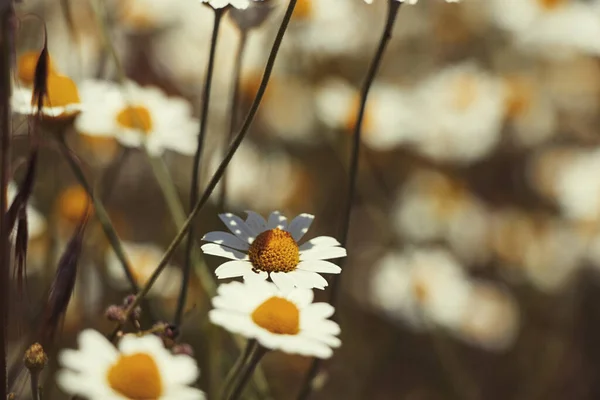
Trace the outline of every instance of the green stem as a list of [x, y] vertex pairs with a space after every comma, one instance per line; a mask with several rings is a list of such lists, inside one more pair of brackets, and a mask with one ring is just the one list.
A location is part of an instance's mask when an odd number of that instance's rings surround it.
[[95, 214], [116, 256], [122, 265], [133, 292], [137, 293], [139, 289], [136, 281], [131, 271], [132, 271], [117, 233], [103, 204], [99, 198], [95, 195], [92, 187], [68, 146], [62, 134], [55, 134], [54, 136], [58, 143], [62, 154], [67, 161], [76, 178], [80, 184], [88, 194], [92, 201], [94, 208]]
[[232, 390], [233, 386], [236, 382], [241, 376], [242, 369], [247, 363], [251, 355], [255, 352], [258, 345], [256, 340], [253, 339], [248, 341], [244, 350], [240, 355], [231, 369], [227, 375], [222, 393], [222, 398], [227, 400]]
[[[377, 49], [365, 78], [361, 92], [361, 98], [358, 115], [353, 134], [353, 142], [352, 151], [350, 159], [349, 182], [348, 191], [344, 208], [344, 216], [340, 239], [342, 246], [346, 246], [349, 232], [351, 213], [355, 195], [358, 172], [361, 140], [362, 126], [365, 115], [367, 102], [370, 91], [380, 66], [388, 44], [392, 36], [393, 28], [397, 19], [398, 11], [403, 3], [395, 0], [388, 0], [388, 12], [385, 26]], [[314, 381], [319, 371], [322, 359], [314, 358], [306, 376], [298, 397], [299, 400], [304, 400], [308, 398], [314, 389]], [[331, 284], [330, 295], [329, 299], [331, 304], [335, 306], [338, 295], [341, 273], [333, 277]], [[343, 261], [339, 263], [342, 265]]]
[[246, 364], [235, 383], [231, 391], [231, 395], [226, 398], [229, 400], [237, 400], [241, 395], [249, 380], [252, 376], [254, 371], [263, 357], [267, 353], [267, 349], [257, 344], [253, 350], [248, 362]]
[[[200, 127], [196, 151], [193, 162], [193, 168], [190, 189], [190, 208], [197, 202], [199, 187], [200, 163], [204, 146], [204, 141], [206, 134], [210, 102], [210, 98], [219, 32], [220, 24], [225, 11], [225, 7], [220, 9], [213, 9], [214, 13], [214, 21], [210, 47], [210, 51], [204, 85], [200, 118]], [[181, 286], [175, 314], [173, 322], [176, 326], [180, 326], [187, 295], [191, 271], [191, 260], [195, 237], [193, 226], [190, 226], [186, 245]]]

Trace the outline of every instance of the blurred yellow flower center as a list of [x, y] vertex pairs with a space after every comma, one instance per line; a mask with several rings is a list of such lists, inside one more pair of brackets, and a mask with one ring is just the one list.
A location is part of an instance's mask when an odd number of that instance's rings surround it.
[[[35, 72], [38, 60], [40, 56], [40, 51], [30, 51], [24, 53], [18, 58], [17, 67], [17, 75], [20, 81], [28, 86], [33, 85], [35, 76]], [[50, 57], [48, 57], [48, 72], [51, 73], [55, 72], [53, 63]]]
[[294, 335], [299, 332], [299, 328], [300, 314], [297, 306], [293, 303], [283, 298], [277, 297], [271, 297], [255, 309], [251, 316], [254, 323], [272, 333], [279, 334]]
[[305, 20], [309, 18], [312, 14], [313, 8], [312, 0], [298, 0], [297, 4], [294, 10], [293, 17], [295, 19]]
[[[43, 100], [43, 107], [64, 107], [70, 105], [79, 104], [80, 100], [77, 87], [73, 80], [72, 80], [66, 76], [55, 74], [49, 74], [47, 81], [47, 92]], [[32, 97], [32, 105], [36, 105], [37, 101], [36, 96]]]
[[91, 200], [85, 190], [80, 186], [73, 186], [64, 190], [59, 197], [59, 212], [61, 217], [70, 222], [77, 223], [83, 218], [87, 211], [88, 207], [91, 207]]
[[557, 7], [562, 4], [566, 2], [566, 0], [538, 0], [538, 1], [542, 7], [543, 8], [548, 9], [552, 9]]
[[289, 232], [277, 228], [266, 231], [257, 236], [248, 251], [249, 258], [252, 264], [255, 269], [267, 272], [289, 272], [294, 270], [299, 262], [299, 249], [298, 245]]
[[126, 128], [138, 130], [144, 133], [148, 133], [152, 128], [152, 118], [150, 112], [146, 107], [142, 106], [128, 106], [119, 112], [116, 118], [118, 123], [122, 126]]
[[129, 355], [121, 355], [115, 364], [110, 367], [107, 378], [111, 388], [128, 399], [135, 400], [149, 400], [158, 399], [162, 394], [162, 386], [161, 377], [156, 363], [153, 358], [146, 354], [142, 353], [136, 353]]

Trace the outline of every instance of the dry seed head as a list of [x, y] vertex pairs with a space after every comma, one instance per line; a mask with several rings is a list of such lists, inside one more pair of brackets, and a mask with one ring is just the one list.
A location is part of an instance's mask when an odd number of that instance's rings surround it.
[[26, 350], [24, 357], [24, 363], [27, 369], [31, 372], [40, 372], [44, 368], [48, 361], [48, 358], [41, 344], [35, 343]]

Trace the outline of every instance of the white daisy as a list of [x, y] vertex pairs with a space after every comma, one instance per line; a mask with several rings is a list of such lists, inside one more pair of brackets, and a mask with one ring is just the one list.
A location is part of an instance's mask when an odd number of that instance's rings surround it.
[[85, 105], [85, 111], [75, 120], [75, 126], [79, 133], [89, 136], [113, 137], [126, 147], [135, 147], [146, 146], [150, 154], [157, 156], [162, 154], [167, 149], [187, 155], [191, 155], [195, 153], [199, 122], [192, 117], [191, 105], [183, 99], [166, 96], [161, 90], [155, 87], [142, 87], [132, 82], [128, 82], [124, 87], [119, 86], [110, 82], [89, 80], [81, 83], [81, 93], [82, 101]]
[[470, 294], [471, 286], [461, 266], [450, 253], [440, 248], [423, 248], [407, 254], [397, 253], [390, 253], [381, 260], [371, 282], [371, 296], [373, 304], [394, 319], [403, 321], [416, 329], [425, 329], [437, 325], [450, 329], [455, 329], [463, 318]]
[[91, 400], [119, 400], [136, 399], [191, 400], [204, 399], [204, 394], [198, 389], [190, 387], [197, 379], [199, 372], [196, 363], [191, 357], [184, 355], [172, 355], [163, 345], [161, 340], [152, 334], [141, 337], [132, 334], [124, 336], [120, 341], [117, 349], [101, 334], [95, 330], [87, 329], [80, 333], [78, 338], [79, 350], [68, 349], [60, 351], [58, 359], [63, 368], [57, 375], [57, 384], [67, 393], [84, 397]]
[[[156, 245], [127, 242], [122, 242], [125, 253], [128, 259], [131, 271], [139, 286], [145, 285], [162, 258], [164, 251]], [[168, 265], [160, 276], [150, 290], [149, 295], [165, 297], [175, 296], [179, 291], [181, 279], [181, 272], [176, 266]], [[130, 284], [126, 277], [121, 263], [111, 248], [108, 248], [106, 255], [106, 264], [108, 273], [113, 283], [121, 289], [130, 289]]]
[[215, 9], [225, 8], [223, 7], [231, 6], [238, 9], [246, 9], [249, 4], [249, 0], [199, 0], [203, 3], [208, 4]]
[[346, 257], [346, 251], [335, 238], [326, 236], [316, 237], [299, 246], [299, 242], [308, 230], [315, 216], [308, 214], [300, 214], [288, 224], [287, 218], [278, 212], [271, 213], [267, 221], [255, 212], [247, 211], [248, 216], [246, 221], [230, 213], [218, 215], [233, 234], [225, 232], [209, 232], [202, 239], [209, 242], [201, 247], [204, 253], [224, 257], [232, 260], [225, 263], [218, 267], [215, 272], [219, 279], [257, 275], [263, 279], [270, 278], [282, 291], [288, 292], [294, 287], [324, 289], [329, 283], [318, 273], [341, 273], [340, 267], [325, 260]]
[[320, 358], [329, 358], [333, 353], [332, 349], [340, 346], [341, 342], [336, 336], [341, 332], [338, 324], [328, 319], [334, 312], [334, 308], [328, 303], [313, 303], [313, 291], [308, 289], [295, 289], [285, 295], [272, 283], [249, 277], [244, 283], [236, 282], [220, 285], [216, 296], [212, 301], [215, 308], [209, 312], [209, 318], [214, 324], [219, 325], [232, 332], [238, 333], [248, 338], [254, 338], [263, 346], [270, 349]]

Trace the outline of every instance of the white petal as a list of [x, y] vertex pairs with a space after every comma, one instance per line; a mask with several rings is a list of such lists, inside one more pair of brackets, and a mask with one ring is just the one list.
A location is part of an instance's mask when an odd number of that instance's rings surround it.
[[287, 226], [287, 218], [280, 213], [279, 211], [275, 211], [270, 214], [267, 226], [268, 229], [273, 229], [278, 228], [284, 230], [286, 230]]
[[251, 211], [246, 211], [247, 215], [246, 224], [253, 232], [256, 236], [263, 232], [267, 229], [267, 223], [265, 219], [259, 214], [255, 212]]
[[296, 284], [297, 287], [307, 289], [311, 289], [316, 288], [321, 290], [328, 286], [328, 282], [321, 276], [317, 273], [308, 271], [296, 270], [289, 273], [292, 278]]
[[303, 310], [303, 314], [306, 318], [319, 319], [326, 319], [332, 316], [335, 312], [335, 308], [330, 304], [321, 302], [322, 303], [314, 303], [310, 304]]
[[220, 279], [224, 279], [243, 276], [248, 273], [249, 269], [251, 271], [252, 268], [250, 263], [246, 261], [241, 261], [235, 260], [233, 261], [229, 261], [219, 266], [215, 271], [216, 276]]
[[231, 213], [226, 213], [224, 214], [219, 214], [219, 217], [227, 227], [234, 234], [244, 242], [250, 244], [254, 239], [253, 231], [249, 228], [243, 220], [237, 216]]
[[310, 261], [303, 261], [298, 264], [296, 268], [300, 270], [316, 272], [321, 273], [329, 273], [338, 274], [341, 272], [341, 268], [337, 265], [333, 263], [327, 261], [321, 260], [312, 260]]
[[346, 250], [341, 247], [329, 247], [323, 248], [317, 247], [310, 250], [304, 251], [300, 253], [300, 260], [304, 261], [311, 260], [321, 260], [341, 258], [346, 256]]
[[207, 234], [201, 239], [205, 241], [223, 245], [234, 249], [241, 250], [248, 250], [249, 246], [248, 244], [241, 241], [238, 237], [227, 232], [216, 231], [207, 233]]
[[278, 288], [282, 293], [287, 294], [294, 288], [295, 284], [293, 278], [289, 276], [287, 272], [275, 272], [269, 274], [273, 282]]
[[225, 248], [220, 245], [212, 243], [208, 243], [201, 246], [202, 251], [206, 254], [218, 256], [236, 260], [248, 260], [248, 256], [245, 254], [233, 249]]
[[327, 345], [327, 346], [336, 348], [341, 346], [341, 340], [335, 336], [324, 334], [305, 331], [301, 333], [301, 336], [320, 342]]
[[300, 309], [307, 306], [312, 303], [314, 296], [313, 290], [308, 289], [295, 289], [286, 297], [291, 301], [298, 305]]
[[165, 398], [171, 399], [184, 400], [202, 400], [206, 399], [205, 394], [200, 390], [195, 388], [184, 386], [179, 386], [172, 389], [166, 389], [169, 390], [165, 394]]
[[296, 242], [300, 240], [309, 229], [314, 219], [314, 215], [303, 213], [294, 218], [290, 223], [287, 230], [288, 230]]
[[312, 239], [305, 243], [300, 246], [300, 250], [303, 251], [311, 249], [315, 247], [330, 247], [339, 246], [340, 244], [335, 238], [327, 236], [321, 236]]

